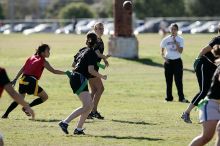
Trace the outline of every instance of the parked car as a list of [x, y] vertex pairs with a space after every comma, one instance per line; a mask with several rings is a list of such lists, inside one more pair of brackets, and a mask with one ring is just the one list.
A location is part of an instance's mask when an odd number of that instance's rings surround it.
[[178, 32], [179, 34], [186, 33], [190, 33], [191, 31], [191, 29], [198, 27], [204, 24], [205, 23], [201, 21], [197, 21], [192, 23], [188, 26], [180, 28]]
[[13, 29], [14, 32], [22, 32], [27, 29], [33, 28], [35, 25], [30, 23], [21, 23], [16, 25], [15, 25]]
[[23, 34], [28, 35], [34, 33], [43, 33], [41, 32], [45, 33], [49, 33], [54, 32], [57, 27], [57, 24], [53, 23], [55, 24], [40, 24], [36, 26], [33, 28], [24, 30], [23, 33]]
[[92, 31], [92, 28], [95, 24], [97, 21], [96, 20], [92, 20], [87, 24], [77, 28], [76, 30], [76, 34], [83, 34], [88, 33], [91, 29]]
[[106, 35], [110, 35], [108, 34], [113, 35], [114, 33], [114, 23], [113, 22], [111, 23], [104, 24], [104, 30], [103, 34]]
[[59, 28], [55, 30], [55, 34], [62, 34], [60, 33], [68, 34], [73, 33], [75, 31], [74, 28], [74, 24], [70, 23], [72, 24], [69, 24], [64, 27]]
[[81, 28], [86, 26], [91, 20], [89, 19], [86, 19], [78, 21], [77, 25], [76, 23], [75, 31], [78, 35], [79, 34], [81, 30]]
[[0, 33], [2, 33], [7, 30], [10, 30], [11, 29], [11, 25], [9, 24], [5, 24], [1, 26], [0, 29]]
[[210, 21], [206, 22], [202, 25], [198, 27], [196, 27], [192, 29], [191, 30], [191, 34], [200, 33], [207, 33], [209, 28], [210, 28], [211, 24], [212, 25], [218, 24], [218, 21]]
[[[180, 30], [185, 27], [188, 27], [191, 23], [188, 21], [181, 21], [177, 22], [173, 22], [177, 24], [179, 29], [178, 34], [182, 34]], [[168, 29], [167, 31], [169, 31]]]
[[220, 27], [220, 23], [216, 24], [213, 24], [209, 27], [208, 32], [213, 33], [219, 32], [218, 31], [218, 30]]
[[145, 23], [145, 24], [138, 27], [134, 30], [134, 34], [136, 35], [140, 33], [154, 32], [158, 32], [161, 19], [153, 19], [151, 20], [150, 20], [146, 22]]

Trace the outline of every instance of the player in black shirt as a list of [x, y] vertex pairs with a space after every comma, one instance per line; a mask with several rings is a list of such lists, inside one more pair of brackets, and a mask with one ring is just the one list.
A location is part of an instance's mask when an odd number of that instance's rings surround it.
[[[23, 107], [25, 111], [26, 112], [32, 116], [32, 119], [34, 119], [34, 113], [32, 109], [30, 107], [28, 103], [24, 101], [23, 97], [22, 97], [16, 92], [12, 86], [12, 84], [11, 84], [6, 72], [5, 69], [0, 67], [0, 99], [2, 94], [4, 89], [5, 89], [10, 96], [18, 103], [23, 106]], [[4, 144], [2, 136], [0, 134], [0, 145], [3, 146]]]
[[[198, 103], [202, 100], [200, 99], [204, 99], [208, 92], [209, 87], [210, 89], [211, 81], [212, 77], [217, 67], [215, 64], [215, 60], [219, 58], [220, 54], [220, 50], [218, 45], [220, 45], [220, 36], [216, 36], [218, 37], [214, 37], [211, 41], [206, 47], [202, 49], [199, 55], [194, 64], [194, 69], [196, 73], [197, 79], [199, 84], [200, 90], [195, 96], [187, 108], [183, 113], [181, 117], [186, 123], [192, 123], [192, 121], [190, 119], [190, 113], [193, 108], [198, 105]], [[220, 35], [220, 27], [218, 31]]]
[[[101, 79], [97, 77], [93, 77], [89, 79], [89, 84], [91, 88], [91, 96], [93, 100], [94, 106], [91, 113], [89, 114], [88, 119], [92, 119], [94, 117], [98, 119], [104, 119], [104, 117], [99, 113], [97, 109], [101, 96], [104, 91], [104, 86]], [[104, 31], [104, 27], [102, 23], [101, 22], [97, 22], [94, 26], [93, 30], [97, 36], [98, 38], [96, 46], [95, 45], [94, 49], [96, 56], [98, 65], [102, 60], [103, 60], [105, 64], [105, 66], [109, 67], [109, 64], [107, 60], [110, 55], [104, 55], [104, 44], [101, 37], [102, 37]], [[98, 73], [99, 69], [99, 68], [97, 64], [96, 66], [95, 64], [95, 69]]]
[[88, 89], [87, 80], [93, 76], [106, 80], [108, 76], [99, 74], [94, 68], [97, 62], [95, 55], [96, 55], [93, 49], [94, 46], [97, 42], [97, 38], [96, 34], [92, 33], [88, 33], [90, 34], [87, 34], [87, 42], [86, 40], [87, 47], [83, 49], [74, 56], [74, 61], [72, 66], [74, 67], [73, 71], [69, 74], [70, 82], [71, 87], [73, 91], [73, 93], [77, 94], [80, 99], [82, 103], [82, 107], [77, 108], [77, 109], [70, 114], [66, 119], [61, 121], [59, 125], [65, 134], [69, 133], [67, 129], [68, 127], [68, 123], [80, 115], [80, 119], [77, 125], [77, 127], [74, 131], [74, 134], [80, 135], [81, 134], [85, 134], [82, 128], [85, 121], [93, 107], [93, 104], [91, 96]]
[[[220, 120], [220, 66], [218, 66], [218, 67], [216, 70], [212, 79], [211, 87], [210, 88], [206, 98], [204, 99], [200, 108], [200, 121], [203, 125], [202, 133], [200, 135], [193, 139], [193, 140], [190, 145], [192, 146], [197, 145], [204, 145], [210, 141], [213, 137], [215, 133], [216, 128], [219, 135], [220, 130], [219, 123], [217, 128], [216, 127], [217, 124]], [[219, 143], [219, 140], [216, 142]]]

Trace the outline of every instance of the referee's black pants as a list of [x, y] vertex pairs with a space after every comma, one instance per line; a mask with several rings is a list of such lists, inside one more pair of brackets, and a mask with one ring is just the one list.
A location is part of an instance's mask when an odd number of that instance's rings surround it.
[[179, 98], [179, 101], [182, 101], [184, 99], [183, 88], [182, 77], [183, 79], [183, 64], [181, 58], [178, 59], [172, 60], [169, 59], [166, 63], [165, 61], [164, 65], [166, 82], [166, 100], [169, 101], [173, 101], [172, 90], [173, 76], [174, 78], [177, 89]]
[[213, 75], [217, 67], [212, 63], [211, 63], [205, 58], [201, 58], [198, 63], [196, 69], [195, 68], [197, 78], [199, 85], [200, 90], [195, 96], [191, 102], [193, 105], [197, 106], [200, 101], [205, 98], [208, 92], [211, 85]]

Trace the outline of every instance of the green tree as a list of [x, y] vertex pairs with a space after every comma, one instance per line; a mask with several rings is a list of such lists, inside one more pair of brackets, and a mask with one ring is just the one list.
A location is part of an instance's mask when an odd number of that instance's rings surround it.
[[97, 14], [97, 17], [103, 18], [112, 17], [113, 15], [113, 2], [109, 0], [103, 0], [99, 2], [93, 4], [92, 8], [94, 9], [96, 14]]
[[70, 3], [69, 0], [54, 0], [50, 1], [50, 2], [48, 6], [47, 5], [45, 17], [48, 18], [58, 18], [59, 13], [61, 9]]
[[3, 9], [5, 18], [8, 19], [12, 18], [13, 17], [15, 19], [23, 19], [27, 16], [31, 16], [33, 18], [37, 18], [39, 17], [38, 0], [33, 0], [29, 1], [25, 0], [2, 0]]
[[0, 3], [0, 19], [4, 19], [3, 8], [2, 10], [2, 5]]
[[141, 18], [150, 17], [164, 17], [181, 16], [185, 16], [185, 11], [184, 0], [135, 0], [134, 3], [134, 10], [136, 13], [137, 17]]
[[68, 5], [61, 9], [59, 13], [59, 18], [65, 19], [78, 18], [93, 18], [94, 16], [94, 12], [92, 11], [91, 10], [87, 4], [81, 3], [72, 3]]
[[219, 16], [220, 14], [220, 8], [219, 10], [220, 5], [220, 1], [218, 0], [186, 0], [186, 5], [187, 3], [186, 7], [187, 13], [191, 16]]

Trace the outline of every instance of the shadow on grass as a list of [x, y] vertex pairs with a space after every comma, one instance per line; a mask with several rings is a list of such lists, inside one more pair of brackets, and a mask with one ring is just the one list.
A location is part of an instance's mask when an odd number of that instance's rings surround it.
[[[153, 138], [147, 137], [143, 137], [129, 136], [117, 136], [109, 135], [106, 135], [102, 136], [92, 136], [95, 137], [99, 137], [109, 139], [122, 139], [131, 140], [131, 139], [135, 140], [139, 140], [154, 141], [161, 141], [164, 139], [158, 138]], [[87, 136], [91, 136], [93, 135], [89, 135]]]
[[[35, 120], [29, 119], [35, 122], [60, 122], [62, 120], [60, 119], [33, 119]], [[84, 123], [93, 123], [95, 121], [93, 121], [89, 120], [91, 121], [87, 121]]]
[[107, 135], [100, 136], [87, 134], [85, 135], [66, 135], [66, 137], [94, 137], [99, 138], [114, 139], [121, 139], [132, 140], [130, 139], [135, 140], [139, 140], [154, 141], [161, 141], [165, 139], [157, 138], [143, 137], [128, 136], [121, 136]]
[[143, 125], [157, 125], [153, 123], [149, 123], [142, 121], [138, 122], [130, 121], [116, 120], [113, 119], [112, 121], [114, 122], [125, 123], [130, 124]]
[[[133, 59], [125, 58], [125, 60], [133, 61], [146, 65], [157, 67], [163, 68], [163, 64], [155, 62], [151, 59], [147, 58], [143, 58]], [[194, 73], [194, 70], [185, 68], [182, 70], [187, 71], [193, 73]]]
[[37, 122], [60, 122], [62, 120], [60, 119], [35, 119], [32, 121]]

